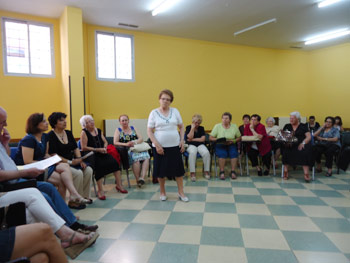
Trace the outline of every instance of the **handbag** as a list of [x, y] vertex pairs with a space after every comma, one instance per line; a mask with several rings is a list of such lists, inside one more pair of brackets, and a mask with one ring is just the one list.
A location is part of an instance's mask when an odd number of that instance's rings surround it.
[[6, 229], [12, 227], [26, 224], [26, 212], [25, 203], [21, 202], [17, 202], [8, 206], [0, 208], [0, 230]]
[[282, 142], [285, 146], [290, 147], [294, 146], [293, 145], [298, 143], [298, 139], [295, 137], [294, 132], [288, 131], [279, 131], [275, 139], [275, 141]]
[[152, 148], [150, 146], [148, 143], [144, 142], [141, 143], [137, 144], [136, 144], [132, 147], [129, 149], [133, 152], [142, 152], [147, 151]]

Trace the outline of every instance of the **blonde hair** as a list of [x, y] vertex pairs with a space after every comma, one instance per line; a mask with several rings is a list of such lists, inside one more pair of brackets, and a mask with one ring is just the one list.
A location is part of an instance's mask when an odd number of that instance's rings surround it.
[[79, 121], [81, 125], [82, 128], [84, 129], [86, 126], [86, 122], [89, 120], [94, 120], [92, 116], [90, 115], [83, 115], [80, 119], [80, 121]]
[[192, 122], [195, 122], [193, 121], [199, 120], [201, 124], [202, 122], [202, 116], [199, 114], [194, 114], [192, 117]]

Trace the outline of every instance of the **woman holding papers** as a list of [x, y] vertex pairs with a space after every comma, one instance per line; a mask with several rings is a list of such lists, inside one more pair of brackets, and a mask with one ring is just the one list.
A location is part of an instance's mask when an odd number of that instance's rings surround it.
[[[48, 135], [43, 133], [48, 130], [48, 124], [43, 113], [35, 113], [30, 115], [27, 121], [26, 129], [27, 135], [19, 142], [17, 151], [15, 157], [15, 161], [17, 165], [22, 165], [31, 163], [45, 159], [49, 157], [48, 150]], [[91, 202], [87, 199], [84, 199], [78, 192], [73, 184], [72, 175], [69, 165], [66, 163], [61, 162], [46, 169], [45, 173], [37, 178], [43, 181], [47, 181], [58, 187], [58, 190], [64, 200], [67, 188], [70, 194], [69, 201], [69, 207], [81, 209], [85, 208], [85, 204]]]
[[51, 155], [55, 154], [59, 155], [64, 163], [69, 163], [73, 178], [73, 182], [79, 194], [90, 200], [90, 203], [92, 203], [90, 196], [91, 183], [93, 171], [83, 160], [79, 149], [71, 131], [65, 130], [67, 125], [66, 118], [67, 114], [60, 112], [53, 112], [48, 118], [50, 124], [53, 130], [48, 133], [49, 145], [49, 154]]
[[230, 157], [231, 161], [231, 179], [237, 179], [235, 169], [237, 165], [238, 152], [237, 148], [236, 143], [241, 140], [241, 134], [236, 124], [231, 124], [232, 116], [229, 112], [222, 113], [222, 122], [214, 126], [210, 135], [210, 140], [216, 143], [215, 150], [216, 154], [219, 158], [220, 178], [221, 180], [225, 180], [224, 167], [225, 169], [225, 159]]

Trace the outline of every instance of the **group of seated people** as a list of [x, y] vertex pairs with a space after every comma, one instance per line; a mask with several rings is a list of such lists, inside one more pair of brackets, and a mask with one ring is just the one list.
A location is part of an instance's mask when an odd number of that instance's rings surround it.
[[[79, 223], [69, 208], [82, 209], [93, 202], [90, 192], [92, 176], [96, 178], [98, 189], [98, 199], [105, 200], [102, 181], [107, 174], [114, 173], [117, 191], [124, 194], [129, 192], [122, 186], [121, 167], [128, 169], [131, 165], [138, 187], [144, 185], [150, 161], [149, 151], [131, 151], [132, 147], [143, 142], [143, 138], [137, 129], [129, 124], [129, 117], [124, 114], [119, 117], [120, 127], [116, 129], [111, 148], [100, 129], [96, 128], [93, 117], [89, 115], [81, 116], [80, 123], [82, 127], [79, 147], [71, 131], [67, 130], [66, 114], [59, 112], [53, 113], [47, 118], [52, 129], [47, 135], [48, 125], [44, 114], [36, 113], [29, 116], [26, 126], [27, 135], [19, 142], [13, 161], [9, 156], [10, 150], [9, 146], [10, 136], [6, 128], [7, 112], [0, 107], [1, 126], [0, 141], [0, 181], [3, 185], [26, 181], [30, 178], [37, 179], [37, 188], [22, 189], [0, 196], [0, 207], [23, 201], [26, 205], [28, 223], [45, 222], [61, 240], [61, 246], [71, 258], [93, 243], [99, 235], [95, 232], [98, 226], [88, 226]], [[342, 128], [341, 117], [326, 117], [323, 126], [319, 125], [311, 115], [307, 124], [302, 124], [299, 112], [290, 113], [290, 123], [284, 126], [283, 131], [290, 131], [296, 139], [295, 143], [284, 144], [274, 139], [278, 136], [280, 129], [275, 123], [275, 119], [271, 117], [266, 119], [266, 126], [261, 123], [261, 117], [257, 114], [242, 116], [243, 124], [239, 127], [231, 122], [233, 117], [228, 111], [222, 114], [221, 123], [216, 124], [209, 135], [209, 139], [219, 160], [220, 179], [225, 180], [225, 160], [229, 157], [231, 166], [230, 178], [237, 179], [236, 169], [239, 154], [247, 153], [253, 167], [255, 167], [259, 176], [268, 175], [271, 166], [272, 150], [277, 161], [281, 153], [284, 167], [284, 179], [288, 179], [288, 167], [298, 165], [303, 166], [305, 182], [310, 182], [309, 168], [317, 162], [317, 171], [321, 171], [321, 155], [326, 155], [327, 176], [331, 176], [334, 155], [340, 148], [340, 132]], [[211, 159], [206, 143], [206, 136], [201, 115], [195, 114], [192, 119], [192, 123], [186, 127], [185, 137], [187, 148], [191, 180], [196, 181], [196, 159], [198, 153], [203, 158], [204, 170], [204, 178], [211, 179], [209, 170]], [[42, 171], [34, 168], [18, 171], [16, 165], [26, 165], [57, 154], [62, 161]], [[14, 229], [8, 229], [6, 238], [10, 238], [19, 233], [30, 231], [24, 227], [18, 228], [16, 234]], [[7, 260], [15, 256], [20, 244], [14, 243], [7, 256]], [[92, 158], [82, 159], [82, 153], [93, 152]], [[44, 251], [45, 256], [51, 258], [53, 252]], [[68, 207], [65, 202], [67, 189], [69, 193]], [[263, 167], [259, 166], [258, 159], [261, 155]], [[36, 249], [36, 254], [28, 255], [35, 258], [40, 251]], [[60, 257], [61, 250], [57, 249], [56, 257]], [[45, 229], [45, 225], [40, 225], [34, 227]], [[244, 140], [252, 137], [256, 138], [253, 140]], [[20, 237], [15, 241], [22, 242]]]

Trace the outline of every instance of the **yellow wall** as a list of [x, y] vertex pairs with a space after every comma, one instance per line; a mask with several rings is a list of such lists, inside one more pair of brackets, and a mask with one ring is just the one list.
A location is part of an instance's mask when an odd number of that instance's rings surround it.
[[[158, 106], [158, 95], [160, 90], [167, 88], [174, 92], [175, 98], [173, 105], [180, 110], [185, 124], [189, 124], [193, 113], [199, 112], [204, 116], [204, 126], [209, 129], [220, 120], [222, 111], [230, 111], [233, 115], [233, 121], [239, 124], [243, 113], [258, 113], [264, 117], [271, 116], [287, 116], [291, 111], [298, 110], [303, 114], [309, 114], [310, 102], [309, 95], [301, 96], [308, 88], [308, 67], [306, 62], [308, 58], [308, 53], [297, 51], [286, 51], [239, 46], [154, 35], [137, 32], [131, 32], [110, 28], [104, 28], [91, 25], [87, 25], [89, 72], [90, 111], [94, 116], [98, 126], [102, 126], [102, 120], [106, 118], [116, 118], [122, 113], [127, 113], [132, 118], [147, 118], [150, 110]], [[105, 30], [133, 34], [135, 38], [135, 71], [136, 81], [131, 83], [123, 82], [109, 82], [96, 80], [95, 59], [95, 30]]]
[[[233, 121], [240, 124], [242, 113], [259, 113], [264, 119], [268, 116], [287, 116], [291, 111], [299, 110], [303, 116], [314, 114], [320, 123], [328, 113], [332, 115], [338, 114], [342, 116], [346, 127], [350, 127], [349, 108], [348, 104], [350, 81], [348, 70], [350, 66], [350, 44], [341, 45], [309, 52], [266, 49], [215, 43], [170, 37], [83, 24], [83, 36], [84, 74], [86, 78], [87, 112], [94, 115], [97, 127], [102, 127], [102, 119], [116, 118], [122, 113], [127, 113], [132, 118], [147, 118], [150, 110], [158, 106], [158, 95], [160, 90], [167, 88], [174, 91], [175, 99], [173, 106], [180, 110], [185, 124], [189, 124], [193, 113], [201, 113], [204, 118], [203, 124], [207, 130], [219, 121], [222, 111], [230, 111], [233, 115]], [[3, 76], [2, 51], [0, 55], [0, 86], [1, 90], [0, 105], [6, 108], [9, 114], [9, 127], [13, 138], [21, 138], [24, 134], [25, 121], [29, 114], [38, 111], [48, 114], [58, 110], [69, 113], [68, 102], [64, 92], [61, 75], [61, 61], [65, 56], [60, 50], [59, 20], [9, 13], [0, 11], [1, 16], [15, 17], [53, 23], [54, 29], [56, 78], [32, 78]], [[95, 29], [133, 34], [135, 39], [135, 82], [109, 82], [96, 80], [95, 59]]]
[[25, 122], [29, 115], [35, 112], [44, 112], [46, 117], [53, 111], [65, 111], [63, 102], [64, 100], [62, 92], [61, 77], [61, 69], [59, 33], [59, 24], [58, 20], [54, 19], [19, 14], [15, 13], [5, 12], [0, 10], [0, 16], [37, 21], [45, 23], [53, 24], [54, 32], [55, 69], [55, 78], [25, 77], [5, 76], [3, 68], [2, 31], [0, 35], [0, 92], [0, 106], [4, 107], [8, 113], [8, 127], [11, 134], [12, 138], [22, 138], [25, 134]]
[[331, 116], [340, 115], [343, 120], [344, 127], [350, 127], [350, 99], [350, 43], [345, 44], [313, 51], [310, 55], [309, 61], [310, 65], [310, 69], [309, 74], [311, 82], [312, 102], [310, 106], [310, 112], [314, 112], [319, 117], [319, 121], [323, 122], [325, 117], [331, 115]]

